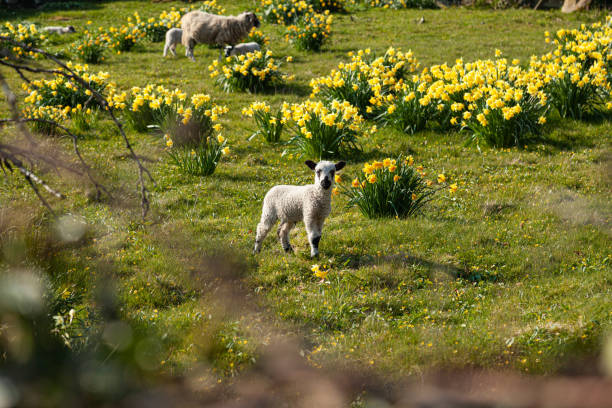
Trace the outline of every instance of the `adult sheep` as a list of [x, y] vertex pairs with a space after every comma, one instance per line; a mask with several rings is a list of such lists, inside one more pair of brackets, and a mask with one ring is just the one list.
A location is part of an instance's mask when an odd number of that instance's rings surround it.
[[196, 44], [202, 43], [221, 46], [239, 44], [243, 38], [247, 36], [250, 31], [253, 27], [259, 27], [260, 23], [256, 15], [251, 12], [244, 12], [236, 16], [220, 16], [196, 10], [184, 15], [181, 20], [181, 27], [183, 31], [182, 42], [186, 49], [186, 56], [195, 61], [193, 50]]

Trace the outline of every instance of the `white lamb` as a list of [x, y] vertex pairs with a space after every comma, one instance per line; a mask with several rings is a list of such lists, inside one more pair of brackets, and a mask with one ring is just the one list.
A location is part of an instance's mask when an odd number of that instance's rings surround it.
[[260, 251], [262, 242], [277, 220], [280, 220], [278, 234], [283, 249], [287, 252], [293, 251], [289, 241], [289, 233], [298, 221], [304, 221], [311, 249], [311, 257], [318, 256], [319, 252], [318, 248], [321, 237], [324, 221], [331, 212], [331, 193], [335, 178], [335, 172], [341, 170], [346, 164], [343, 160], [335, 164], [328, 161], [322, 161], [318, 163], [309, 160], [304, 163], [315, 172], [315, 183], [303, 186], [279, 185], [270, 189], [264, 198], [261, 219], [257, 227], [254, 254]]
[[177, 45], [181, 43], [182, 39], [182, 33], [183, 33], [182, 29], [176, 28], [171, 28], [166, 32], [165, 39], [165, 44], [163, 52], [163, 56], [166, 57], [169, 50], [173, 56], [176, 56], [175, 50]]
[[261, 47], [257, 42], [249, 42], [247, 43], [241, 43], [234, 46], [226, 46], [224, 50], [225, 54], [225, 57], [232, 56], [244, 55], [248, 53], [260, 51]]
[[42, 31], [44, 31], [48, 33], [53, 34], [53, 33], [61, 35], [63, 34], [74, 33], [76, 32], [75, 28], [71, 25], [66, 27], [62, 26], [51, 26], [43, 27]]

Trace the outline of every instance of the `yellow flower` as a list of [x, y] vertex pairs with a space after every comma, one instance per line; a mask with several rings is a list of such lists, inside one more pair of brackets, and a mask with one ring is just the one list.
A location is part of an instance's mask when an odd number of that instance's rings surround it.
[[173, 142], [172, 139], [168, 138], [166, 141], [166, 143], [167, 147], [171, 148], [173, 146]]
[[416, 194], [412, 193], [411, 197], [414, 202], [417, 198]]
[[396, 174], [393, 179], [395, 183], [396, 182], [400, 179], [400, 176]]
[[336, 174], [335, 177], [335, 182], [337, 183], [341, 183], [342, 180], [340, 175]]
[[444, 174], [439, 174], [437, 178], [438, 183], [442, 183], [446, 181], [446, 178]]
[[368, 176], [368, 182], [372, 184], [376, 183], [377, 179], [377, 178], [376, 174], [370, 174], [372, 175]]
[[458, 187], [456, 183], [454, 183], [449, 186], [449, 189], [451, 193], [455, 193], [456, 192]]
[[544, 116], [540, 116], [542, 117], [539, 117], [538, 122], [540, 124], [545, 124], [546, 122], [546, 118]]
[[225, 155], [228, 155], [230, 151], [229, 147], [224, 147], [226, 148], [222, 149], [222, 153]]
[[223, 143], [225, 140], [225, 139], [222, 135], [218, 135], [217, 138], [217, 139], [219, 143]]
[[356, 188], [360, 186], [360, 184], [358, 178], [356, 178], [352, 181], [351, 186], [354, 188]]
[[317, 264], [316, 264], [311, 267], [311, 271], [315, 274], [315, 276], [322, 279], [322, 280], [325, 279], [328, 273], [328, 271], [326, 270], [321, 270], [320, 266]]
[[397, 168], [397, 166], [392, 164], [388, 167], [388, 171], [391, 172], [395, 172], [395, 171]]

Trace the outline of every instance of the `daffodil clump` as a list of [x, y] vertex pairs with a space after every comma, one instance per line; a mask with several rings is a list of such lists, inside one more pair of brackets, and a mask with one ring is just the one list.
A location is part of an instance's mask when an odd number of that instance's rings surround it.
[[[610, 100], [612, 73], [612, 29], [609, 24], [598, 22], [589, 26], [583, 25], [578, 29], [557, 31], [552, 40], [556, 47], [554, 51], [546, 54], [540, 58], [532, 57], [531, 67], [544, 75], [545, 89], [550, 98], [551, 103], [558, 111], [561, 116], [580, 119], [587, 115], [592, 115], [612, 108]], [[551, 43], [550, 34], [546, 31], [546, 40]]]
[[[69, 119], [77, 130], [88, 130], [95, 120], [99, 103], [93, 96], [91, 91], [76, 81], [67, 79], [59, 74], [55, 74], [53, 78], [37, 80], [22, 84], [22, 88], [27, 94], [23, 101], [27, 104], [23, 111], [25, 117], [31, 119], [43, 119], [49, 121], [55, 121], [59, 124]], [[88, 66], [68, 62], [67, 66], [83, 79], [93, 90], [103, 95], [114, 90], [114, 84], [108, 81], [109, 74], [105, 72], [94, 74], [88, 72]], [[56, 130], [54, 126], [48, 123], [32, 122], [32, 129], [40, 133], [51, 134]]]
[[445, 174], [439, 174], [437, 178], [437, 184], [430, 180], [425, 179], [426, 174], [421, 166], [415, 167], [412, 156], [405, 158], [400, 156], [396, 159], [387, 158], [383, 160], [365, 164], [360, 174], [352, 180], [350, 187], [340, 184], [341, 191], [349, 198], [348, 206], [357, 206], [361, 213], [369, 218], [390, 217], [406, 217], [418, 214], [426, 203], [432, 199], [434, 194], [442, 188], [448, 187], [452, 194], [458, 189], [456, 184], [448, 185]]
[[[46, 37], [44, 33], [39, 33], [37, 27], [33, 24], [20, 24], [14, 25], [7, 21], [3, 26], [0, 27], [0, 35], [5, 36], [11, 39], [22, 43], [29, 47], [35, 48], [39, 47], [45, 43]], [[39, 55], [31, 51], [28, 51], [23, 48], [5, 41], [0, 40], [0, 50], [6, 49], [18, 58], [24, 58], [28, 57], [33, 58]]]
[[385, 106], [384, 110], [378, 118], [384, 123], [394, 127], [405, 133], [412, 134], [425, 128], [429, 120], [437, 114], [434, 104], [430, 103], [424, 103], [427, 101], [426, 92], [426, 83], [420, 82], [407, 81], [398, 85], [400, 91], [396, 93], [389, 93], [383, 98], [377, 98], [375, 106]]
[[289, 150], [294, 152], [299, 156], [304, 155], [311, 158], [321, 159], [341, 156], [346, 158], [359, 149], [358, 140], [364, 120], [356, 108], [346, 101], [340, 102], [336, 100], [329, 103], [325, 103], [321, 101], [308, 100], [300, 104], [284, 104], [282, 108], [283, 119], [287, 122], [288, 126], [292, 131], [293, 136], [288, 142]]
[[313, 79], [310, 83], [312, 90], [311, 97], [319, 96], [329, 100], [345, 100], [358, 108], [362, 116], [369, 118], [374, 118], [380, 114], [384, 99], [392, 92], [401, 87], [406, 74], [415, 72], [419, 64], [411, 51], [405, 53], [390, 47], [382, 57], [375, 57], [370, 49], [360, 50], [355, 53], [349, 53], [352, 59], [350, 63], [342, 63], [327, 76]]
[[302, 16], [309, 14], [313, 14], [315, 10], [309, 2], [302, 0], [261, 0], [261, 6], [263, 17], [266, 22], [284, 25], [289, 25], [297, 21]]
[[136, 87], [131, 88], [129, 92], [117, 92], [111, 95], [110, 102], [111, 106], [116, 109], [123, 110], [126, 121], [133, 129], [139, 132], [145, 132], [153, 126], [161, 127], [167, 117], [178, 110], [186, 102], [187, 94], [178, 89], [171, 91], [160, 85], [150, 84], [144, 88]]
[[286, 123], [286, 119], [282, 116], [282, 110], [280, 109], [275, 113], [271, 113], [271, 108], [267, 102], [254, 102], [249, 107], [242, 109], [242, 114], [248, 117], [253, 117], [258, 126], [258, 130], [252, 134], [249, 140], [260, 135], [269, 143], [279, 143], [283, 129]]
[[211, 78], [216, 78], [216, 82], [227, 92], [236, 91], [243, 91], [258, 92], [273, 88], [281, 84], [286, 76], [279, 71], [279, 67], [272, 55], [272, 51], [259, 51], [248, 53], [244, 55], [226, 57], [220, 63], [217, 59], [208, 67]]
[[104, 54], [107, 50], [110, 39], [108, 36], [99, 35], [88, 32], [90, 31], [85, 31], [83, 37], [71, 44], [71, 48], [78, 58], [85, 63], [89, 63], [96, 64], [101, 62], [105, 59]]
[[[220, 133], [223, 127], [219, 121], [221, 116], [227, 114], [229, 110], [226, 106], [218, 105], [214, 103], [209, 95], [200, 93], [193, 95], [182, 103], [168, 105], [165, 116], [161, 125], [162, 131], [171, 134], [176, 145], [177, 141], [180, 146], [203, 148], [202, 146], [207, 145], [207, 149], [214, 147], [214, 143], [210, 146], [208, 140], [217, 136], [218, 142], [223, 143]], [[224, 143], [221, 148], [225, 147]]]
[[213, 14], [222, 15], [220, 14], [225, 14], [226, 10], [219, 4], [218, 4], [217, 0], [207, 0], [202, 2], [198, 8], [201, 11]]
[[515, 145], [523, 145], [527, 138], [540, 132], [549, 108], [548, 99], [543, 89], [544, 85], [542, 76], [536, 71], [521, 69], [518, 59], [509, 63], [506, 58], [501, 58], [501, 51], [496, 51], [497, 60], [481, 60], [465, 64], [459, 59], [452, 68], [446, 66], [432, 67], [429, 73], [422, 74], [421, 80], [431, 84], [422, 103], [433, 103], [443, 120], [450, 116], [449, 123], [470, 131], [474, 140], [483, 141], [493, 146], [504, 147]]
[[[30, 83], [23, 83], [22, 87], [28, 94], [24, 99], [25, 102], [36, 107], [47, 106], [54, 106], [62, 109], [67, 106], [74, 108], [80, 105], [83, 106], [87, 105], [93, 107], [98, 106], [98, 102], [93, 98], [90, 90], [84, 87], [78, 82], [68, 79], [64, 76], [59, 74], [54, 74], [53, 78], [48, 80], [44, 79], [31, 81]], [[90, 73], [88, 65], [74, 64], [68, 61], [67, 66], [71, 69], [79, 76], [96, 92], [103, 94], [107, 88], [111, 89], [115, 86], [108, 81], [110, 75], [106, 72]]]
[[287, 27], [287, 31], [285, 35], [285, 39], [294, 45], [298, 50], [315, 51], [319, 51], [324, 43], [329, 37], [331, 33], [331, 26], [333, 18], [327, 9], [322, 14], [317, 13], [307, 14], [300, 18], [297, 23]]
[[309, 0], [309, 3], [313, 6], [314, 11], [319, 12], [329, 11], [332, 12], [347, 12], [347, 3], [351, 5], [355, 4], [355, 0], [349, 0], [345, 2], [344, 0]]
[[181, 17], [187, 12], [190, 11], [190, 8], [183, 8], [179, 10], [173, 7], [169, 12], [165, 11], [161, 12], [158, 18], [153, 17], [143, 20], [136, 11], [131, 17], [128, 17], [128, 23], [133, 23], [138, 27], [139, 31], [143, 33], [147, 40], [154, 42], [162, 42], [165, 38], [165, 34], [168, 29], [174, 28], [179, 26]]
[[418, 8], [420, 9], [429, 8], [433, 9], [438, 8], [434, 0], [370, 0], [368, 4], [372, 7], [376, 7], [388, 9]]
[[118, 28], [112, 27], [108, 28], [107, 33], [108, 37], [108, 47], [118, 53], [129, 51], [135, 46], [137, 42], [145, 36], [145, 33], [132, 23], [127, 24], [129, 25], [124, 25]]
[[56, 123], [61, 124], [68, 119], [68, 114], [71, 110], [70, 107], [62, 108], [51, 106], [42, 106], [38, 107], [32, 106], [26, 106], [22, 111], [23, 117], [30, 120], [29, 125], [31, 130], [39, 134], [51, 136], [56, 134], [58, 128], [53, 124]]
[[262, 48], [268, 46], [268, 45], [270, 41], [268, 37], [263, 32], [259, 30], [255, 27], [252, 27], [247, 37], [248, 42], [255, 42], [259, 44]]
[[167, 133], [164, 137], [167, 148], [167, 153], [173, 163], [184, 173], [199, 176], [207, 176], [213, 174], [222, 156], [229, 154], [230, 150], [227, 144], [227, 140], [220, 134], [216, 136], [210, 136], [204, 139], [198, 144], [194, 146], [187, 146], [177, 147], [170, 136]]
[[385, 123], [389, 123], [408, 133], [412, 133], [425, 128], [428, 123], [436, 124], [443, 129], [452, 128], [470, 131], [471, 137], [478, 142], [483, 141], [495, 146], [521, 145], [530, 135], [539, 133], [549, 106], [547, 97], [543, 90], [542, 75], [533, 70], [524, 70], [518, 65], [519, 61], [515, 59], [510, 65], [498, 50], [496, 60], [479, 60], [472, 63], [465, 63], [459, 58], [452, 67], [444, 64], [425, 69], [418, 75], [414, 75], [403, 83], [394, 85], [398, 92], [378, 96], [372, 104], [384, 108], [384, 112], [380, 117]]

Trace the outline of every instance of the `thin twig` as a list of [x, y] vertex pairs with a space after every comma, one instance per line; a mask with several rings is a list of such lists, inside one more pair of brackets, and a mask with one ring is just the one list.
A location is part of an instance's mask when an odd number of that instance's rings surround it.
[[[111, 198], [111, 195], [103, 185], [96, 181], [92, 174], [91, 167], [85, 161], [81, 154], [78, 144], [78, 137], [66, 127], [54, 121], [36, 118], [19, 118], [18, 122], [36, 122], [49, 124], [60, 129], [73, 140], [73, 148], [76, 155], [84, 169], [87, 176], [96, 189], [96, 199], [99, 200], [101, 196], [102, 192]], [[0, 123], [13, 123], [16, 121], [12, 119], [0, 119]]]

